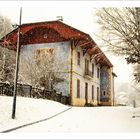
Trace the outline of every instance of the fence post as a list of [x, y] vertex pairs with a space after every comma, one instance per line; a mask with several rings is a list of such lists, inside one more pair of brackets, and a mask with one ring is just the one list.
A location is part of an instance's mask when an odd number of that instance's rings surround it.
[[137, 107], [136, 106], [136, 103], [134, 99], [133, 101], [133, 108]]
[[57, 101], [57, 99], [56, 90], [52, 90], [53, 95], [52, 93], [53, 96], [53, 100], [56, 101]]
[[30, 93], [30, 98], [31, 98], [32, 86], [30, 86], [30, 92], [29, 95]]
[[3, 85], [2, 87], [2, 96], [3, 94]]

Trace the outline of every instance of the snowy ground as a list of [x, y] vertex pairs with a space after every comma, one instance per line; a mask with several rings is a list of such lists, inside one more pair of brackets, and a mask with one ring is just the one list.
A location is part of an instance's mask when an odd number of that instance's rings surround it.
[[[119, 132], [123, 133], [128, 132], [126, 133], [133, 132], [140, 132], [140, 108], [124, 107], [72, 107], [71, 109], [48, 120], [44, 121], [31, 125], [12, 131], [10, 132], [23, 132], [28, 133], [43, 132], [63, 133], [67, 132], [78, 133], [114, 133]], [[16, 118], [15, 120], [11, 119], [12, 99], [11, 97], [0, 96], [0, 106], [1, 104], [0, 113], [0, 130], [1, 132], [8, 129], [22, 125], [37, 121], [43, 119], [45, 119], [70, 108], [69, 106], [66, 106], [56, 102], [47, 100], [39, 99], [34, 99], [19, 97], [17, 99], [17, 107]]]
[[69, 108], [69, 107], [54, 101], [39, 99], [34, 99], [21, 97], [17, 97], [17, 102], [16, 115], [16, 119], [11, 119], [12, 109], [13, 98], [11, 97], [4, 96], [0, 96], [0, 132], [1, 132], [5, 130], [13, 128], [18, 126], [23, 125], [40, 120], [45, 119], [54, 115], [60, 112]]

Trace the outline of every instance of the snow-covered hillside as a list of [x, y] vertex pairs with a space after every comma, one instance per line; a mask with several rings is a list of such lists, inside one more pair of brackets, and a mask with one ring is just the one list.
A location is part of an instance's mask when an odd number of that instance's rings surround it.
[[39, 99], [35, 99], [19, 97], [17, 99], [17, 105], [16, 118], [15, 120], [11, 119], [12, 103], [13, 102], [12, 97], [0, 96], [0, 106], [1, 104], [0, 113], [0, 130], [1, 132], [5, 130], [23, 125], [41, 120], [43, 120], [52, 116], [65, 110], [67, 110], [67, 111], [60, 114], [48, 120], [47, 120], [40, 122], [11, 131], [13, 133], [17, 132], [36, 133], [42, 132], [47, 133], [53, 132], [54, 133], [63, 133], [68, 132], [75, 133], [111, 133], [122, 132], [120, 133], [129, 132], [140, 132], [140, 108], [124, 107], [74, 107], [66, 106], [56, 102], [48, 100]]
[[52, 100], [34, 99], [21, 97], [17, 97], [17, 102], [16, 115], [16, 119], [11, 119], [12, 109], [13, 98], [12, 97], [4, 96], [0, 96], [0, 132], [5, 130], [9, 129], [22, 125], [37, 121], [43, 119], [48, 118], [56, 114], [69, 108], [69, 107], [64, 105], [57, 102], [51, 101]]

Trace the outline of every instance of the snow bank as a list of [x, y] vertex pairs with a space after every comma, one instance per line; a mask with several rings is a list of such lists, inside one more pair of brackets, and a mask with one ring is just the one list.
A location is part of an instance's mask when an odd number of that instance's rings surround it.
[[41, 99], [36, 99], [20, 97], [17, 97], [17, 104], [16, 113], [16, 117], [15, 119], [11, 119], [12, 109], [13, 99], [12, 97], [4, 96], [0, 96], [0, 131], [3, 131], [15, 127], [26, 124], [43, 119], [45, 119], [54, 115], [60, 112], [69, 108], [69, 107], [54, 101]]

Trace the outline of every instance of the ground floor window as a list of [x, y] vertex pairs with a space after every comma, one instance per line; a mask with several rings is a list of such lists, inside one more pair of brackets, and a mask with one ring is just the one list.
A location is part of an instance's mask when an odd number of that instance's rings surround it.
[[85, 98], [87, 104], [88, 102], [88, 83], [86, 81], [85, 86]]
[[102, 93], [102, 96], [106, 96], [106, 92], [105, 89]]
[[97, 87], [97, 100], [99, 103], [99, 87]]
[[92, 100], [94, 100], [94, 85], [92, 85]]
[[77, 79], [77, 98], [80, 98], [80, 81], [81, 80]]

